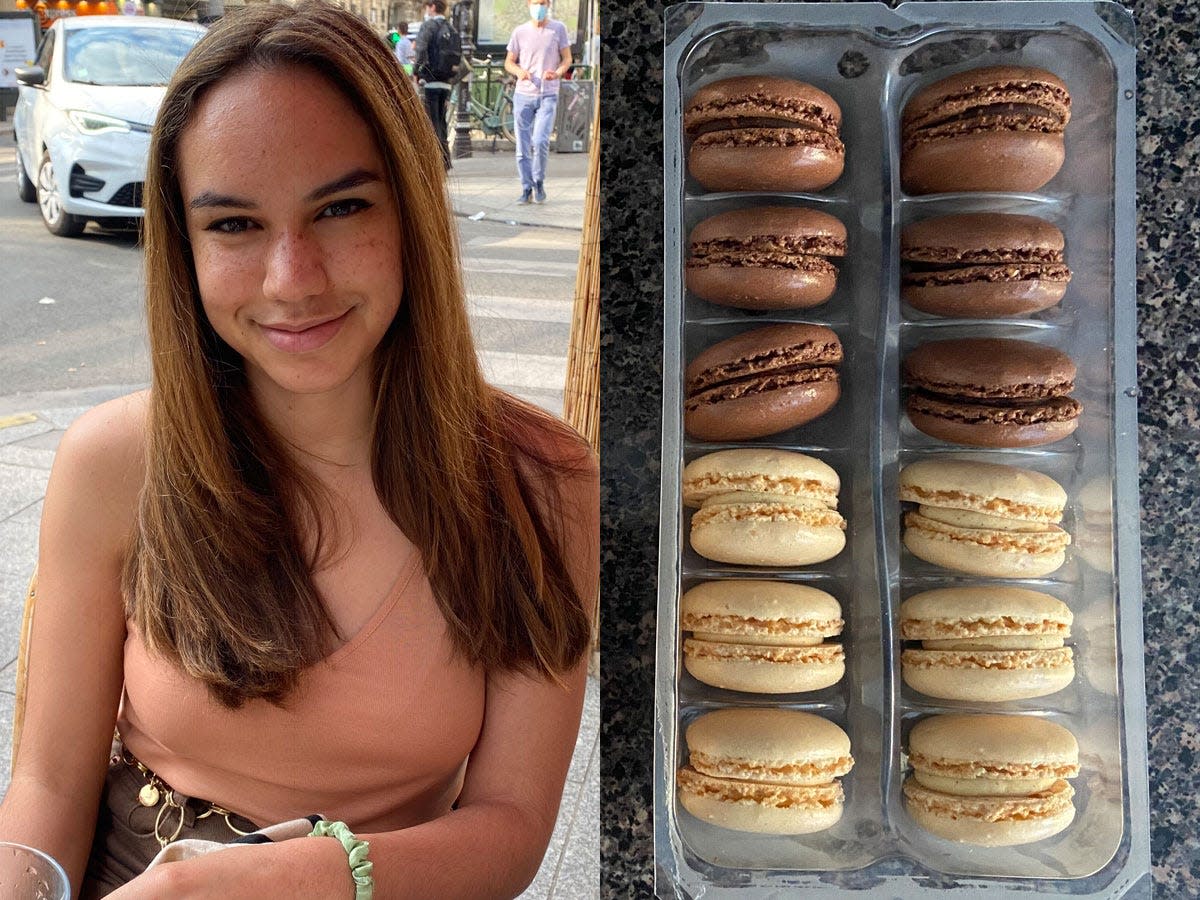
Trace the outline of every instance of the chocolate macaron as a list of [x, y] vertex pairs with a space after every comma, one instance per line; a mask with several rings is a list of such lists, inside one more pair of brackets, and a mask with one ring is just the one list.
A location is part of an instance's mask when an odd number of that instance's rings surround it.
[[841, 108], [828, 93], [803, 82], [777, 76], [757, 75], [726, 79], [703, 86], [693, 95], [684, 112], [683, 125], [691, 144], [688, 156], [688, 172], [709, 191], [817, 191], [829, 186], [839, 178], [844, 168], [845, 147], [840, 139]]
[[685, 373], [684, 427], [692, 438], [709, 441], [730, 441], [750, 439], [775, 434], [808, 422], [831, 410], [840, 394], [838, 368], [844, 355], [837, 335], [829, 327], [803, 323], [769, 325], [747, 331], [708, 347], [687, 366]]
[[996, 338], [975, 338], [927, 342], [916, 347], [903, 361], [903, 380], [911, 389], [905, 408], [912, 425], [930, 436], [953, 443], [990, 448], [1036, 446], [1060, 440], [1075, 431], [1082, 408], [1080, 403], [1067, 395], [1074, 389], [1076, 366], [1067, 355], [1052, 347], [1024, 340]]
[[1034, 191], [1048, 183], [1060, 169], [1065, 158], [1064, 131], [1070, 119], [1071, 99], [1064, 81], [1048, 71], [1031, 67], [997, 66], [963, 71], [923, 88], [907, 103], [902, 116], [901, 182], [904, 190], [910, 194], [962, 191]]
[[846, 255], [846, 228], [835, 216], [801, 207], [765, 207], [733, 210], [702, 220], [690, 233], [690, 254], [686, 268], [686, 287], [696, 296], [720, 305], [759, 310], [809, 308], [827, 301], [836, 288], [838, 269], [829, 259]]
[[901, 297], [917, 310], [939, 316], [975, 318], [1029, 315], [1060, 303], [1072, 275], [1064, 260], [1064, 236], [1054, 224], [1033, 216], [995, 213], [970, 213], [941, 216], [906, 225], [901, 236], [901, 258], [904, 268]]

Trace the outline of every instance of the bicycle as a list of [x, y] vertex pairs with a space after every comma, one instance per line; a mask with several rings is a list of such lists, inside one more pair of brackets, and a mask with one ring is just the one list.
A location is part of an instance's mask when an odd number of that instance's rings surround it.
[[[447, 129], [449, 134], [453, 134], [457, 123], [459, 94], [464, 84], [468, 87], [467, 111], [472, 130], [477, 130], [494, 139], [501, 137], [515, 144], [515, 125], [513, 107], [513, 79], [506, 77], [494, 81], [491, 74], [497, 69], [503, 71], [503, 63], [495, 63], [489, 57], [484, 59], [471, 59], [470, 73], [467, 77], [454, 83], [447, 106]], [[485, 68], [486, 80], [481, 83], [475, 80], [476, 68]], [[482, 93], [488, 102], [480, 102], [478, 85], [482, 85]]]

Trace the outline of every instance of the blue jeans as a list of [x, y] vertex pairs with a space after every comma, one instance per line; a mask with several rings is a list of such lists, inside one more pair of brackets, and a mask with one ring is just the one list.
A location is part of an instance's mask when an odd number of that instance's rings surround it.
[[529, 95], [517, 93], [513, 97], [516, 138], [516, 161], [523, 189], [532, 189], [536, 184], [544, 181], [550, 135], [553, 128], [558, 98], [557, 94], [543, 96]]

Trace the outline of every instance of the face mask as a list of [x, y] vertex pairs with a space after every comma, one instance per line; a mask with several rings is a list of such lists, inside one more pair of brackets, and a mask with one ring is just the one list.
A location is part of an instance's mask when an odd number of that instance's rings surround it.
[[548, 7], [541, 4], [529, 4], [529, 14], [532, 19], [539, 22], [545, 20], [548, 14]]

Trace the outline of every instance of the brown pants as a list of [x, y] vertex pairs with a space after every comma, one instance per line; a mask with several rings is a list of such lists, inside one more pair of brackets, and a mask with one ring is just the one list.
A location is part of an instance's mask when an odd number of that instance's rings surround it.
[[98, 900], [143, 872], [162, 848], [155, 834], [155, 822], [161, 814], [158, 833], [169, 838], [182, 817], [182, 823], [176, 839], [195, 838], [225, 843], [234, 840], [241, 833], [255, 831], [258, 826], [240, 816], [215, 814], [204, 815], [210, 804], [176, 794], [175, 798], [183, 809], [172, 807], [164, 810], [165, 800], [161, 798], [154, 807], [145, 807], [139, 801], [139, 793], [148, 780], [138, 769], [123, 761], [110, 764], [99, 809], [95, 836], [79, 900]]

